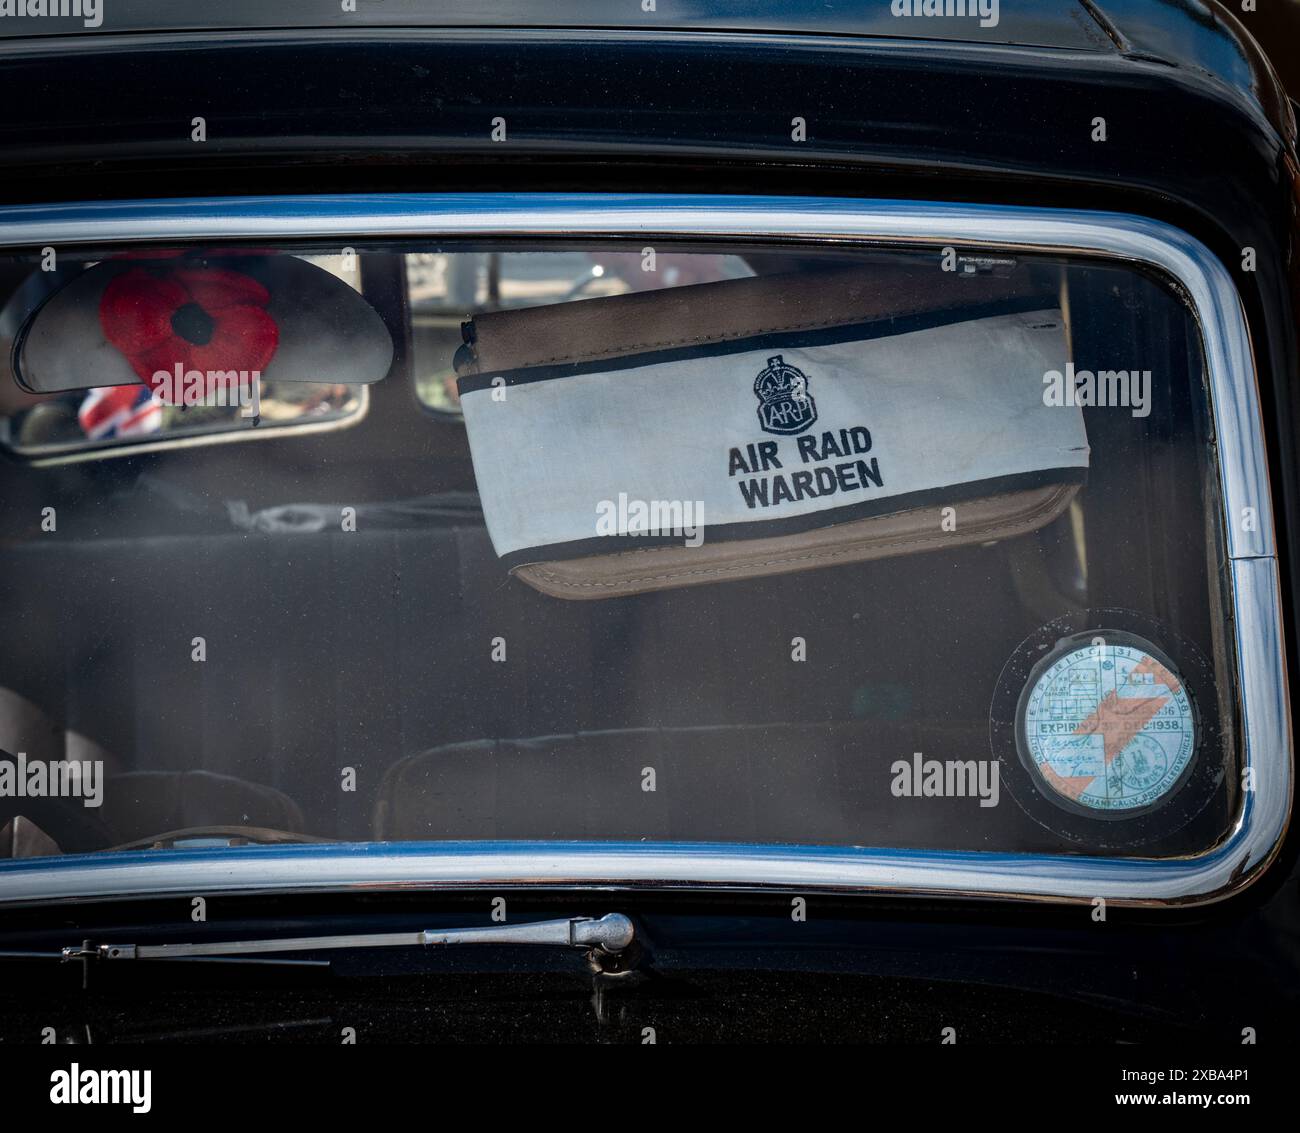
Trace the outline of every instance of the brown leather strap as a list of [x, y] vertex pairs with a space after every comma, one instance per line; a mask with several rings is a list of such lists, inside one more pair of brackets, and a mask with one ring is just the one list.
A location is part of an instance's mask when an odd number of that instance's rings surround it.
[[943, 509], [937, 506], [847, 522], [795, 535], [752, 540], [704, 544], [697, 548], [672, 547], [524, 565], [511, 573], [542, 593], [566, 599], [602, 599], [740, 578], [762, 577], [840, 564], [859, 563], [901, 554], [952, 548], [1006, 538], [1033, 531], [1059, 516], [1073, 499], [1078, 485], [1064, 484], [988, 497], [956, 505], [956, 528], [944, 524]]
[[[686, 346], [710, 344], [771, 333], [807, 331], [1015, 300], [1044, 294], [1041, 287], [1026, 280], [988, 276], [972, 278], [941, 271], [937, 263], [932, 273], [919, 273], [915, 268], [881, 267], [755, 277], [484, 314], [465, 326], [472, 347], [461, 373], [496, 373], [540, 366], [601, 360]], [[1055, 298], [1048, 295], [1044, 301], [1054, 306]]]

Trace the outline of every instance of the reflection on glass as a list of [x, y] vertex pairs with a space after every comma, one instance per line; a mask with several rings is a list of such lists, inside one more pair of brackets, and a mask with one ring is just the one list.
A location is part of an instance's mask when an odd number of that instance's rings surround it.
[[[0, 377], [0, 444], [24, 455], [48, 455], [72, 451], [205, 436], [268, 425], [284, 425], [336, 420], [357, 412], [361, 405], [359, 387], [338, 382], [254, 381], [246, 379], [205, 389], [199, 397], [141, 384], [99, 386], [36, 394], [21, 388], [14, 378], [12, 357], [15, 338], [52, 297], [100, 260], [64, 260], [63, 265], [47, 264], [52, 271], [5, 264], [4, 276], [18, 281], [0, 309], [0, 348], [4, 348]], [[139, 295], [128, 295], [125, 302], [101, 309], [98, 318], [110, 343], [131, 335], [150, 315]], [[175, 304], [167, 310], [173, 330], [206, 343], [212, 339], [213, 321], [195, 303]], [[338, 254], [295, 257], [324, 270], [360, 292], [360, 274], [357, 256]], [[95, 311], [87, 311], [84, 321], [93, 325]], [[159, 263], [180, 261], [160, 258]]]
[[754, 273], [743, 257], [733, 255], [601, 249], [590, 251], [534, 252], [415, 252], [405, 256], [408, 291], [411, 308], [415, 385], [418, 398], [426, 408], [443, 414], [460, 415], [460, 405], [451, 360], [461, 340], [460, 322], [482, 312], [547, 304], [740, 278]]

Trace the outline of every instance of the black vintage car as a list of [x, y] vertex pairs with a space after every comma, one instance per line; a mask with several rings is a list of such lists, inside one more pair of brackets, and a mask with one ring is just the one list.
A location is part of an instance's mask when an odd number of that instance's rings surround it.
[[[1300, 965], [1290, 709], [1297, 574], [1296, 123], [1293, 105], [1252, 33], [1287, 51], [1288, 6], [1176, 0], [428, 3], [186, 3], [20, 4], [0, 25], [0, 319], [7, 369], [0, 381], [0, 1043], [770, 1042], [1218, 1048], [1206, 1061], [1128, 1054], [1085, 1085], [1106, 1109], [1151, 1066], [1239, 1070], [1296, 1039]], [[1252, 1087], [1241, 1075], [1202, 1087], [1237, 1099]]]

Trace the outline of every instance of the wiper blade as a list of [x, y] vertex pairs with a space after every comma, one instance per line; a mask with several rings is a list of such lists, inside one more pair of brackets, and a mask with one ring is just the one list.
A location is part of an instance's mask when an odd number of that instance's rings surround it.
[[309, 951], [468, 944], [507, 945], [535, 945], [579, 948], [615, 955], [627, 949], [636, 937], [632, 920], [623, 914], [611, 913], [597, 919], [581, 917], [518, 924], [391, 933], [272, 938], [201, 943], [155, 944], [84, 943], [62, 949], [63, 961], [143, 959], [173, 959]]

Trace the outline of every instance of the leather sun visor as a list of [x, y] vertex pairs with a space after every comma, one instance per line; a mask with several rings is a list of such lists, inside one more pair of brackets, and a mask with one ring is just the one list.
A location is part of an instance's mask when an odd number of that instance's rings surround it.
[[981, 278], [976, 286], [950, 273], [855, 269], [750, 278], [488, 314], [466, 323], [456, 368], [476, 475], [493, 549], [517, 578], [554, 597], [590, 599], [790, 572], [1010, 537], [1032, 531], [1061, 514], [1086, 476], [1090, 451], [1080, 408], [1045, 403], [1044, 374], [1065, 369], [1069, 354], [1065, 323], [1052, 290], [1019, 279]]

